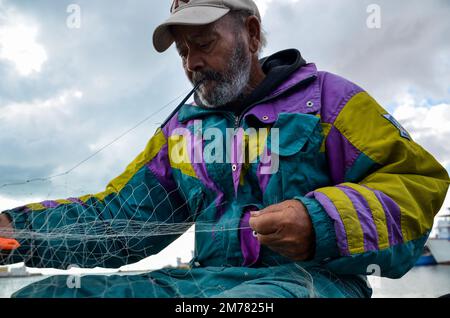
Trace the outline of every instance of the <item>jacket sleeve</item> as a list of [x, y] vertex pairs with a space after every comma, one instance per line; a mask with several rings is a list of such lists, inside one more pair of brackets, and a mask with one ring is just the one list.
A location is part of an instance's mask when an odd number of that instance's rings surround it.
[[343, 94], [332, 121], [323, 124], [326, 135], [325, 147], [327, 155], [330, 174], [333, 180], [333, 185], [315, 190], [302, 199], [311, 216], [316, 234], [316, 257], [329, 269], [339, 274], [369, 274], [373, 268], [379, 268], [381, 276], [393, 278], [401, 277], [413, 266], [423, 250], [424, 245], [432, 228], [434, 217], [442, 205], [449, 185], [449, 178], [446, 171], [433, 156], [412, 140], [406, 130], [371, 97], [364, 91], [350, 90], [347, 95]]
[[65, 268], [70, 265], [85, 267], [117, 267], [138, 261], [148, 256], [156, 254], [183, 233], [160, 235], [155, 232], [161, 230], [157, 223], [182, 223], [189, 219], [189, 213], [173, 179], [167, 153], [167, 139], [160, 128], [149, 142], [144, 151], [129, 165], [124, 173], [110, 182], [105, 191], [94, 195], [31, 204], [4, 212], [12, 219], [15, 235], [21, 244], [20, 248], [7, 256], [6, 262], [10, 264], [24, 261], [28, 267]]

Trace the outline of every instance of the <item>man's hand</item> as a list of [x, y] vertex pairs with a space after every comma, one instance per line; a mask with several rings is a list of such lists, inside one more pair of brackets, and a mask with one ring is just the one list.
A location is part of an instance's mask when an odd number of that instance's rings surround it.
[[0, 214], [0, 238], [4, 238], [4, 239], [12, 237], [13, 231], [14, 233], [10, 218], [5, 214]]
[[0, 214], [0, 238], [4, 233], [13, 232], [13, 229], [10, 218], [5, 214]]
[[[11, 240], [3, 240], [5, 238], [11, 237], [13, 233], [13, 229], [10, 218], [5, 214], [0, 214], [0, 238], [2, 241], [0, 245], [6, 245], [2, 247], [0, 247], [0, 265], [4, 264], [4, 261], [7, 257], [11, 250], [10, 248], [11, 246]], [[15, 245], [17, 242], [13, 239]], [[8, 243], [8, 245], [5, 244]]]
[[258, 234], [257, 237], [260, 243], [267, 246], [274, 251], [295, 261], [304, 261], [312, 258], [314, 254], [315, 244], [315, 236], [313, 226], [308, 212], [302, 203], [297, 200], [289, 200], [281, 203], [269, 206], [262, 210], [251, 213], [251, 217], [249, 222], [252, 229]]

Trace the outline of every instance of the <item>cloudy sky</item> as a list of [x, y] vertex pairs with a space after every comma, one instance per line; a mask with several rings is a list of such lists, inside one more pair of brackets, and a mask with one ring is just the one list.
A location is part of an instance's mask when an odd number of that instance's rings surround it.
[[[151, 40], [152, 31], [168, 14], [171, 0], [123, 0], [0, 0], [0, 210], [31, 202], [101, 191], [109, 180], [118, 175], [143, 148], [157, 127], [177, 104], [167, 103], [184, 95], [190, 87], [174, 48], [163, 54], [153, 51]], [[434, 155], [450, 170], [450, 31], [450, 2], [446, 0], [367, 0], [259, 0], [268, 41], [264, 56], [288, 48], [298, 48], [307, 61], [316, 63], [319, 69], [339, 74], [362, 86], [403, 123], [415, 139]], [[71, 169], [146, 117], [155, 113], [145, 123], [75, 169]], [[80, 28], [68, 28], [68, 6], [76, 3], [81, 10]], [[377, 4], [381, 11], [380, 28], [368, 28], [367, 21], [370, 15], [367, 11], [370, 4]], [[67, 171], [71, 173], [51, 180], [22, 184], [26, 180], [60, 174]], [[189, 257], [189, 250], [182, 256]], [[450, 198], [445, 205], [450, 206]]]

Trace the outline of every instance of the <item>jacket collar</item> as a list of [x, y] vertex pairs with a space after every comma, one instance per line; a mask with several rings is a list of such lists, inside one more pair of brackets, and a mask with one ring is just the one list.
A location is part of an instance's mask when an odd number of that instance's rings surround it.
[[[245, 112], [244, 117], [252, 115], [263, 123], [272, 123], [276, 121], [280, 112], [288, 112], [315, 113], [319, 111], [320, 107], [320, 90], [319, 81], [317, 81], [317, 69], [314, 63], [310, 63], [300, 68], [276, 89], [266, 98], [255, 105]], [[221, 109], [206, 108], [190, 104], [184, 104], [181, 108], [178, 114], [178, 121], [183, 122], [207, 116], [216, 113], [222, 113]], [[300, 88], [306, 87], [311, 88], [310, 94], [305, 102], [300, 102], [304, 99], [305, 91], [298, 92]], [[281, 107], [277, 104], [283, 104], [289, 107]], [[295, 88], [292, 94], [287, 94]]]

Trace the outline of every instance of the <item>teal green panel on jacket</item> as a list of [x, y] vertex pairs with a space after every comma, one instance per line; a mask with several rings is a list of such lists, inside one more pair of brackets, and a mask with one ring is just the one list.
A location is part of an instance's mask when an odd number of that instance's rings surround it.
[[364, 280], [357, 276], [338, 276], [322, 268], [312, 268], [307, 272], [303, 270], [294, 263], [274, 267], [260, 268], [232, 267], [204, 267], [189, 269], [163, 269], [139, 275], [85, 276], [80, 277], [80, 288], [69, 288], [67, 284], [68, 276], [55, 276], [35, 283], [20, 290], [13, 295], [14, 298], [44, 298], [48, 297], [69, 298], [201, 298], [209, 297], [226, 298], [307, 298], [312, 297], [323, 298], [355, 298], [370, 297], [371, 292]]
[[345, 178], [346, 182], [354, 182], [356, 183], [363, 179], [366, 176], [380, 168], [381, 166], [366, 155], [361, 152], [351, 167], [346, 171]]

